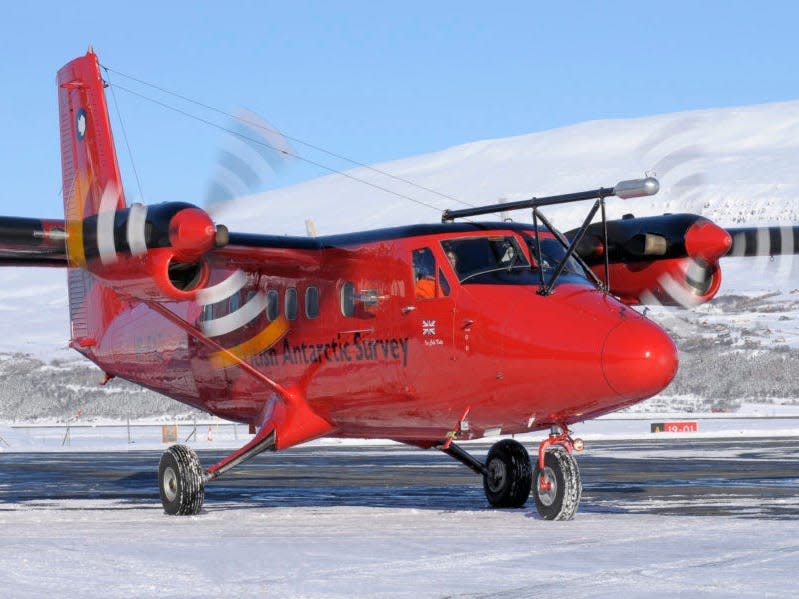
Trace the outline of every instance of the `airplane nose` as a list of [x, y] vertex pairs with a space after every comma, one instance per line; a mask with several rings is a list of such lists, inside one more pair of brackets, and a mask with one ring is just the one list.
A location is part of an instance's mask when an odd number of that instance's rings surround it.
[[626, 319], [610, 331], [602, 351], [602, 365], [605, 378], [612, 390], [625, 399], [642, 399], [650, 397], [658, 393], [670, 383], [676, 373], [678, 362], [676, 347], [668, 334], [655, 324], [645, 319]]

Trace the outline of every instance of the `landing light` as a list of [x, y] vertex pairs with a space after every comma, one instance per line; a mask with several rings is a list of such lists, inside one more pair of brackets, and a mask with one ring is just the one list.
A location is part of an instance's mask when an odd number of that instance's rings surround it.
[[577, 438], [573, 440], [572, 444], [575, 451], [580, 452], [584, 449], [584, 442], [581, 438]]
[[656, 194], [659, 190], [659, 184], [658, 180], [652, 177], [648, 177], [644, 179], [628, 180], [619, 182], [614, 188], [614, 195], [622, 199], [627, 199], [646, 196], [650, 196]]

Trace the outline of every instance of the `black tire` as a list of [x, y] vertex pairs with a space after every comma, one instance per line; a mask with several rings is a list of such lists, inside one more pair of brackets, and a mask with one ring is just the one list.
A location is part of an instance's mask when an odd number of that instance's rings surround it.
[[159, 466], [159, 486], [160, 496], [166, 515], [196, 515], [202, 506], [204, 498], [204, 476], [197, 454], [190, 448], [183, 445], [173, 445], [162, 455]]
[[530, 494], [532, 478], [532, 467], [527, 450], [519, 442], [509, 439], [505, 439], [494, 444], [489, 451], [486, 460], [486, 473], [483, 478], [483, 484], [486, 497], [492, 506], [498, 508], [517, 508], [524, 505]]
[[[545, 520], [573, 520], [581, 499], [582, 487], [579, 469], [575, 460], [562, 446], [552, 446], [546, 451], [543, 472], [536, 463], [533, 481], [533, 493], [538, 512]], [[548, 490], [541, 491], [541, 477], [545, 477], [552, 487]]]

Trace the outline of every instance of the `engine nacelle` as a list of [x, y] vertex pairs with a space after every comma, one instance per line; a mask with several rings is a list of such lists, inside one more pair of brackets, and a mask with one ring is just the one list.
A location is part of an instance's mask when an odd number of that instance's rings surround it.
[[67, 225], [67, 248], [71, 265], [85, 268], [104, 283], [117, 291], [140, 299], [177, 301], [193, 299], [198, 291], [206, 286], [210, 277], [210, 269], [204, 257], [208, 252], [227, 243], [227, 229], [222, 226], [217, 227], [205, 211], [187, 203], [165, 203], [149, 207], [137, 204], [126, 209], [106, 212], [84, 219], [80, 227]]
[[194, 262], [184, 262], [176, 258], [174, 251], [169, 248], [156, 248], [147, 251], [145, 255], [139, 257], [123, 256], [114, 264], [96, 267], [89, 263], [88, 270], [105, 284], [119, 292], [141, 299], [165, 301], [178, 301], [194, 299], [197, 292], [206, 286], [210, 277], [210, 269], [205, 260], [201, 259]]
[[[610, 283], [610, 292], [619, 297], [621, 301], [629, 305], [640, 304], [659, 304], [671, 306], [691, 306], [707, 302], [715, 296], [721, 285], [721, 270], [718, 263], [691, 258], [679, 258], [675, 259], [643, 262], [614, 263], [609, 265]], [[604, 264], [590, 267], [599, 277], [604, 278]]]
[[[576, 251], [600, 279], [605, 281], [605, 261], [608, 261], [609, 287], [611, 292], [627, 304], [660, 304], [676, 306], [691, 306], [709, 301], [717, 293], [721, 283], [721, 272], [717, 261], [731, 250], [732, 238], [729, 232], [703, 217], [690, 214], [666, 214], [662, 216], [635, 218], [630, 215], [620, 220], [607, 221], [607, 241], [602, 222], [590, 225], [577, 246]], [[579, 231], [566, 232], [567, 237], [574, 237]]]
[[[660, 216], [635, 218], [629, 215], [620, 220], [607, 221], [608, 244], [605, 248], [602, 222], [589, 226], [576, 251], [590, 266], [603, 263], [606, 255], [610, 263], [624, 262], [629, 263], [690, 257], [707, 262], [716, 261], [730, 251], [733, 240], [727, 231], [706, 218], [690, 214], [665, 214]], [[573, 238], [577, 230], [566, 232], [566, 237]]]

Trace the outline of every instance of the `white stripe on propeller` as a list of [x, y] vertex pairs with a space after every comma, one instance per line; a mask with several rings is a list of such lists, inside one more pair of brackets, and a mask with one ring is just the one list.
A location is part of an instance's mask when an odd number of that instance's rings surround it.
[[113, 182], [109, 182], [106, 186], [101, 198], [97, 218], [97, 244], [99, 256], [102, 264], [114, 264], [117, 260], [116, 249], [114, 235], [114, 224], [116, 211], [119, 195], [119, 190]]
[[201, 325], [204, 333], [210, 337], [220, 336], [231, 332], [240, 328], [258, 316], [266, 308], [266, 302], [265, 295], [259, 291], [253, 298], [236, 311], [219, 318], [202, 322]]
[[[668, 272], [657, 279], [664, 291], [681, 306], [686, 308], [696, 306], [702, 302], [701, 298], [687, 289], [685, 285], [672, 277]], [[691, 264], [684, 268], [685, 275], [697, 277], [701, 273], [697, 270], [703, 268], [691, 259]]]
[[793, 254], [794, 240], [793, 228], [790, 226], [781, 226], [780, 229], [781, 244], [777, 275], [781, 281], [786, 280], [790, 275], [793, 269], [794, 253]]
[[197, 302], [203, 306], [219, 302], [233, 295], [241, 290], [247, 282], [247, 276], [242, 270], [238, 270], [226, 279], [215, 285], [201, 290], [197, 294]]
[[127, 239], [131, 254], [135, 256], [143, 254], [147, 251], [145, 230], [146, 224], [147, 206], [139, 203], [135, 203], [130, 206], [127, 225]]

